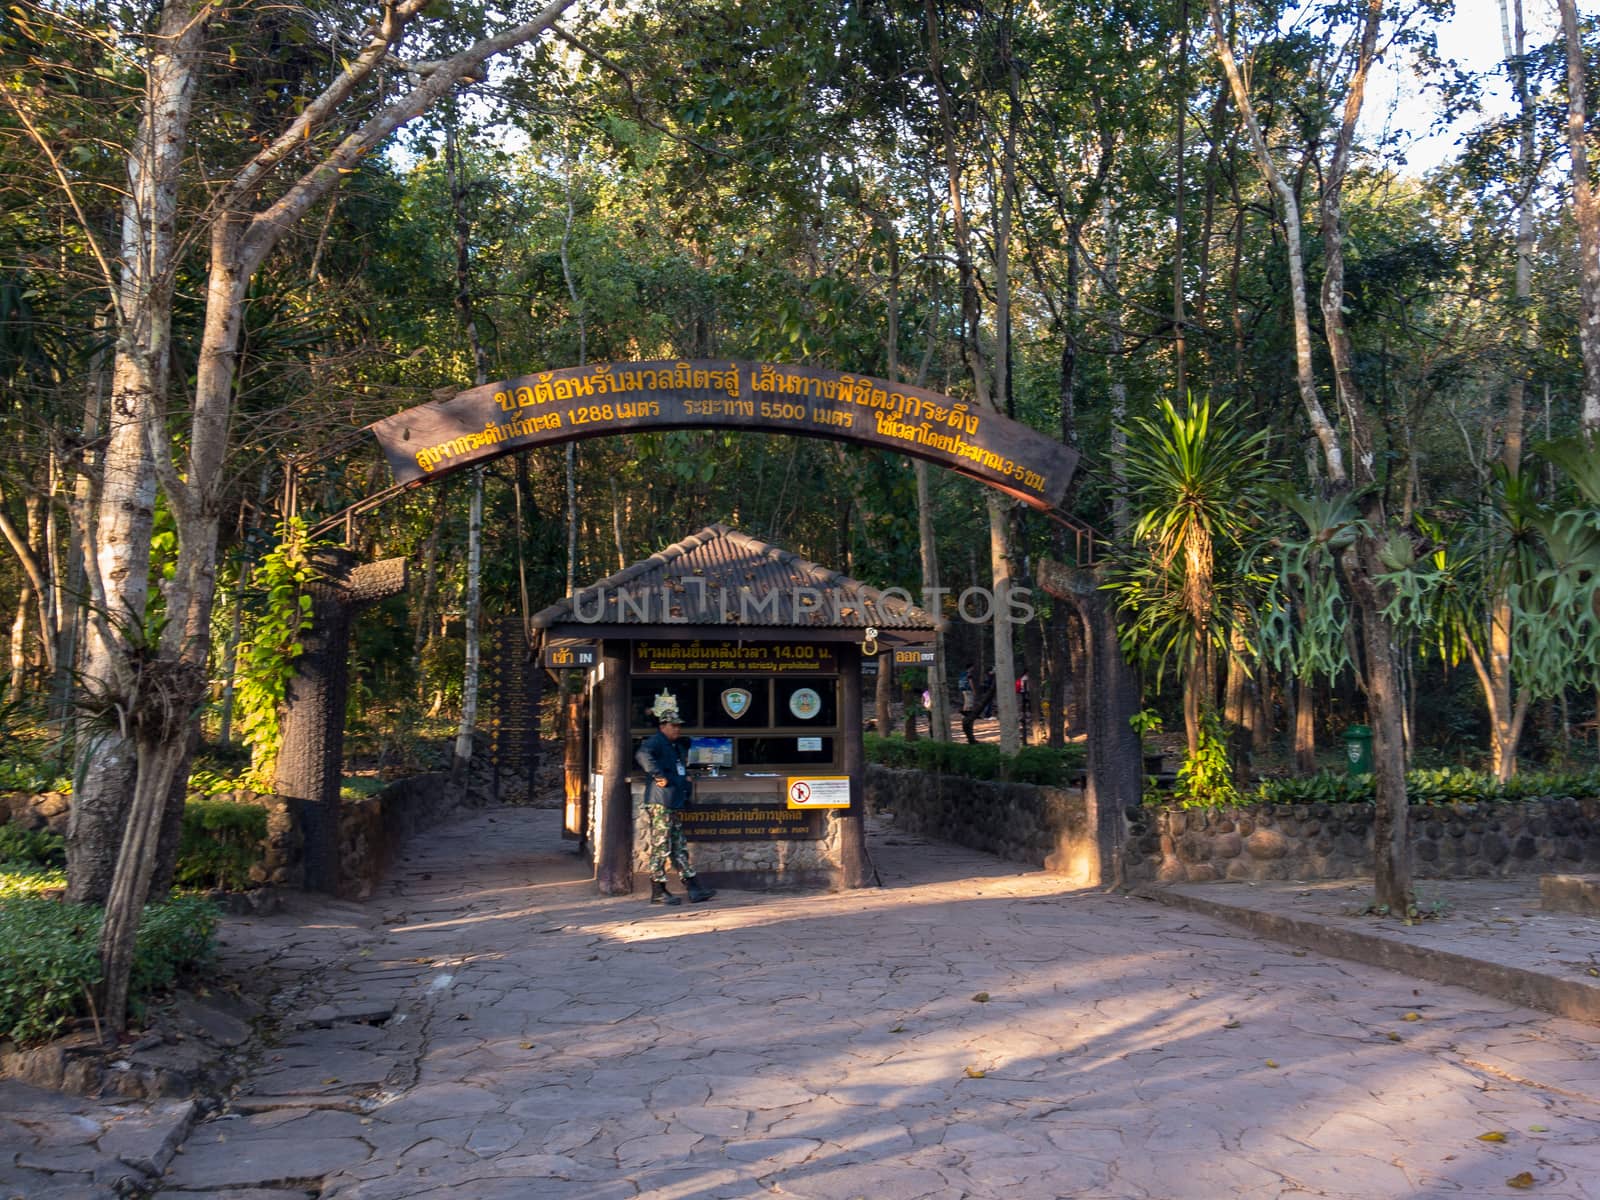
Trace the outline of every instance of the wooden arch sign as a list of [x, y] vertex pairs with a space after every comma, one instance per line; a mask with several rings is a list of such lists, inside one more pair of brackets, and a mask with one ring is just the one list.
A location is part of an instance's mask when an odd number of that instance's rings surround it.
[[554, 370], [484, 385], [395, 414], [371, 425], [399, 486], [414, 485], [502, 456], [537, 447], [617, 434], [699, 428], [736, 429], [834, 439], [921, 458], [999, 489], [1036, 508], [1049, 510], [1061, 504], [1079, 456], [1071, 448], [999, 413], [979, 410], [934, 391], [826, 369], [739, 360], [620, 362]]

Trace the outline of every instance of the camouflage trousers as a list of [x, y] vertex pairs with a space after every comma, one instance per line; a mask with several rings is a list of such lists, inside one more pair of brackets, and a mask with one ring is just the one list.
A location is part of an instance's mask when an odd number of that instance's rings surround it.
[[668, 859], [686, 880], [695, 874], [689, 864], [686, 840], [683, 832], [680, 812], [657, 804], [646, 805], [647, 859], [651, 880], [655, 882], [665, 882], [667, 878]]

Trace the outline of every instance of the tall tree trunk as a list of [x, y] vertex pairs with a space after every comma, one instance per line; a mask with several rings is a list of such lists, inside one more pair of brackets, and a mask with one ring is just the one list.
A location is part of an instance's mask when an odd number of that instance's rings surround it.
[[[577, 325], [579, 345], [579, 366], [587, 363], [586, 312], [572, 267], [570, 245], [575, 222], [575, 201], [572, 175], [573, 165], [570, 140], [567, 145], [563, 178], [565, 213], [560, 249], [560, 259], [564, 280], [572, 303]], [[568, 442], [565, 448], [565, 480], [567, 504], [567, 557], [566, 590], [569, 596], [576, 591], [579, 520], [577, 497], [577, 451], [574, 443]]]
[[464, 671], [461, 719], [454, 749], [451, 777], [453, 785], [464, 787], [473, 752], [473, 735], [476, 722], [480, 673], [480, 654], [479, 619], [481, 584], [483, 491], [483, 467], [475, 468], [469, 510], [467, 590], [464, 618], [465, 622], [466, 657]]
[[1108, 320], [1108, 348], [1107, 367], [1111, 405], [1111, 460], [1109, 466], [1113, 489], [1112, 504], [1112, 533], [1118, 544], [1126, 544], [1133, 526], [1126, 482], [1127, 438], [1127, 385], [1125, 380], [1123, 359], [1125, 344], [1119, 287], [1120, 251], [1119, 220], [1108, 196], [1102, 202], [1102, 220], [1105, 230], [1105, 268], [1102, 276], [1105, 293], [1112, 310]]
[[[981, 303], [962, 191], [951, 100], [945, 82], [935, 0], [926, 0], [925, 8], [930, 72], [939, 100], [947, 181], [952, 213], [953, 243], [961, 287], [962, 348], [979, 406], [999, 411], [1005, 383], [995, 386], [981, 346]], [[993, 586], [992, 608], [995, 663], [996, 706], [1003, 752], [1013, 755], [1020, 746], [1010, 614], [1012, 569], [1007, 538], [1009, 518], [1007, 502], [992, 489], [986, 495], [990, 535], [990, 555]], [[1009, 274], [1007, 267], [1011, 190], [1003, 184], [997, 232], [996, 261], [997, 328], [1002, 341], [995, 358], [996, 370], [1003, 373], [1006, 360], [1005, 331], [1009, 315]], [[1012, 178], [1013, 165], [1008, 161], [1001, 170], [1004, 181]]]
[[1523, 449], [1526, 381], [1538, 335], [1531, 311], [1531, 281], [1534, 244], [1533, 219], [1533, 193], [1536, 186], [1534, 108], [1528, 84], [1522, 0], [1512, 0], [1514, 23], [1509, 17], [1506, 0], [1500, 0], [1505, 55], [1519, 106], [1518, 185], [1514, 318], [1515, 336], [1519, 354], [1515, 356], [1504, 423], [1503, 462], [1513, 478], [1519, 473]]
[[[83, 531], [95, 508], [97, 492], [94, 475], [86, 461], [78, 463], [68, 500], [69, 524], [68, 558], [65, 591], [67, 602], [63, 609], [61, 645], [57, 655], [57, 674], [52, 688], [51, 719], [62, 723], [63, 734], [68, 736], [74, 726], [72, 688], [85, 626], [84, 596], [88, 593], [85, 572]], [[110, 357], [104, 348], [98, 349], [90, 360], [88, 384], [85, 390], [83, 418], [79, 433], [80, 445], [90, 445], [98, 439], [109, 379]], [[104, 306], [95, 313], [96, 339], [103, 339], [110, 326], [111, 313]]]
[[1188, 0], [1178, 0], [1178, 43], [1175, 157], [1174, 247], [1172, 263], [1174, 355], [1174, 402], [1180, 411], [1187, 411], [1188, 386], [1186, 356], [1184, 286], [1184, 247], [1186, 187], [1185, 157], [1188, 116], [1188, 83], [1189, 19]]
[[[116, 688], [126, 675], [123, 663], [144, 632], [155, 499], [155, 476], [150, 443], [157, 431], [151, 427], [154, 406], [164, 397], [168, 376], [178, 185], [207, 23], [217, 9], [199, 0], [169, 0], [163, 10], [146, 76], [146, 97], [136, 140], [129, 158], [129, 188], [122, 211], [120, 277], [115, 287], [117, 334], [96, 511], [84, 517], [93, 524], [93, 590], [106, 608], [87, 628], [82, 672], [87, 687], [99, 691]], [[99, 903], [109, 893], [137, 767], [137, 747], [116, 728], [103, 727], [81, 741], [67, 841], [69, 901]]]
[[1316, 757], [1315, 712], [1316, 689], [1313, 679], [1295, 676], [1292, 680], [1295, 702], [1294, 725], [1294, 756], [1296, 772], [1301, 775], [1313, 774], [1317, 769]]
[[8, 704], [19, 704], [25, 690], [27, 671], [26, 637], [30, 610], [33, 600], [33, 589], [31, 584], [25, 581], [19, 590], [17, 608], [11, 627], [9, 647], [9, 677], [6, 698]]
[[1362, 633], [1369, 714], [1373, 729], [1376, 796], [1374, 833], [1376, 900], [1393, 914], [1405, 914], [1414, 902], [1411, 885], [1409, 811], [1406, 787], [1406, 728], [1401, 646], [1383, 610], [1379, 578], [1387, 570], [1380, 557], [1389, 524], [1378, 483], [1376, 433], [1357, 386], [1345, 319], [1342, 194], [1367, 79], [1375, 54], [1382, 13], [1382, 0], [1366, 0], [1359, 55], [1348, 85], [1338, 137], [1323, 180], [1320, 222], [1325, 261], [1321, 302], [1337, 397], [1348, 421], [1358, 482], [1370, 488], [1363, 505], [1364, 528], [1344, 556], [1345, 578], [1354, 595]]
[[1208, 0], [1218, 54], [1236, 104], [1248, 131], [1261, 170], [1283, 209], [1296, 353], [1296, 378], [1302, 404], [1323, 454], [1330, 483], [1342, 487], [1349, 479], [1336, 429], [1329, 420], [1318, 397], [1314, 380], [1299, 202], [1292, 184], [1282, 175], [1268, 147], [1225, 30], [1219, 0]]
[[1586, 128], [1586, 68], [1575, 0], [1557, 0], [1565, 37], [1568, 92], [1566, 131], [1571, 167], [1574, 214], [1579, 233], [1581, 311], [1579, 333], [1584, 372], [1581, 421], [1584, 432], [1591, 436], [1600, 435], [1600, 197], [1596, 196], [1590, 175], [1589, 151], [1596, 135]]
[[[481, 628], [480, 614], [484, 473], [482, 467], [474, 469], [469, 511], [467, 580], [464, 620], [465, 655], [461, 718], [455, 743], [451, 774], [452, 784], [459, 788], [465, 787], [471, 765], [480, 686]], [[462, 167], [456, 133], [456, 115], [453, 104], [447, 121], [446, 150], [448, 184], [452, 199], [456, 244], [456, 281], [455, 304], [473, 362], [475, 387], [484, 385], [488, 378], [487, 357], [478, 331], [471, 277], [471, 222], [466, 203], [469, 185]]]
[[430, 619], [430, 605], [437, 580], [439, 542], [444, 523], [446, 490], [443, 485], [436, 487], [432, 520], [424, 545], [423, 581], [418, 600], [413, 645], [412, 668], [414, 673], [419, 673], [424, 649], [429, 637]]
[[1405, 774], [1406, 756], [1401, 715], [1404, 710], [1396, 633], [1383, 613], [1375, 579], [1385, 570], [1380, 559], [1381, 540], [1363, 534], [1344, 558], [1361, 624], [1367, 697], [1372, 719], [1375, 798], [1373, 830], [1376, 903], [1387, 907], [1390, 914], [1403, 918], [1414, 903]]

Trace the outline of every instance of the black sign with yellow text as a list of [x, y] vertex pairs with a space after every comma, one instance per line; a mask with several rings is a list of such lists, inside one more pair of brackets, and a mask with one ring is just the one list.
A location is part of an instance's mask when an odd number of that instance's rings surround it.
[[691, 808], [682, 812], [682, 828], [688, 841], [742, 840], [816, 840], [824, 836], [826, 813], [818, 810], [790, 809], [782, 805], [757, 804], [745, 806], [712, 806]]
[[834, 673], [838, 667], [834, 647], [824, 644], [779, 642], [741, 643], [732, 641], [637, 641], [632, 644], [632, 670], [634, 674], [655, 674]]
[[1004, 491], [1037, 508], [1050, 509], [1062, 502], [1077, 462], [1075, 450], [1001, 414], [910, 385], [824, 369], [739, 360], [665, 360], [556, 369], [481, 386], [392, 415], [370, 425], [399, 485], [420, 483], [470, 465], [526, 449], [601, 436], [644, 431], [692, 428], [741, 429], [842, 440], [922, 458]]

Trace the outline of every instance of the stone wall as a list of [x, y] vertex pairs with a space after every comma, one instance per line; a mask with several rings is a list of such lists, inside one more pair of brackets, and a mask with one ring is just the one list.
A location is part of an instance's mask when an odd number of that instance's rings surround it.
[[32, 830], [44, 829], [65, 836], [70, 808], [70, 797], [67, 793], [42, 793], [44, 794], [10, 793], [0, 795], [0, 824], [16, 824], [23, 829]]
[[[1144, 808], [1129, 810], [1125, 873], [1128, 882], [1198, 882], [1216, 880], [1339, 879], [1373, 874], [1372, 827], [1374, 811], [1371, 805], [1300, 804], [1217, 809]], [[1600, 869], [1600, 800], [1554, 797], [1534, 801], [1436, 806], [1415, 805], [1410, 809], [1414, 872], [1418, 878], [1499, 877]]]
[[[1341, 879], [1373, 874], [1371, 805], [1304, 804], [1216, 809], [1133, 807], [1124, 811], [1125, 883], [1292, 879]], [[1103, 882], [1095, 870], [1089, 808], [1082, 791], [939, 775], [870, 765], [867, 770], [867, 799], [871, 810], [893, 812], [897, 828], [1080, 877], [1084, 886]], [[1600, 871], [1600, 798], [1551, 797], [1527, 802], [1411, 807], [1414, 872], [1418, 878], [1496, 877]]]
[[405, 840], [417, 832], [442, 822], [458, 805], [458, 793], [450, 786], [447, 772], [418, 775], [394, 783], [376, 795], [341, 801], [339, 815], [340, 841], [338, 895], [359, 899], [369, 896]]
[[893, 814], [898, 829], [966, 846], [1073, 877], [1084, 887], [1100, 883], [1100, 871], [1088, 805], [1083, 790], [981, 780], [868, 765], [866, 791], [869, 809]]

